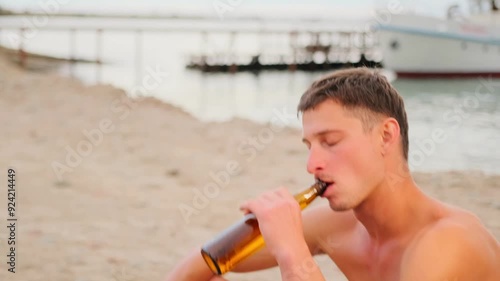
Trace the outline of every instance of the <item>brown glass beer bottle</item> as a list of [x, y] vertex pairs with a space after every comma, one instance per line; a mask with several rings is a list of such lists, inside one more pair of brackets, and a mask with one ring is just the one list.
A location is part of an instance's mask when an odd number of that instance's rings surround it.
[[[238, 263], [264, 246], [264, 240], [259, 229], [257, 220], [254, 214], [246, 214], [244, 218], [231, 226], [222, 232], [212, 240], [202, 246], [201, 253], [204, 259], [212, 271], [216, 274], [221, 275], [233, 269]], [[326, 188], [327, 184], [321, 182], [317, 182], [306, 190], [295, 195], [294, 196], [302, 209], [306, 208], [315, 198], [323, 193]]]

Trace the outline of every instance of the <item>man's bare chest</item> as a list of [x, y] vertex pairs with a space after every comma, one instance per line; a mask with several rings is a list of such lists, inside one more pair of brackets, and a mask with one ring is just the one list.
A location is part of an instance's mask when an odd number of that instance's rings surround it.
[[339, 266], [339, 267], [350, 281], [400, 281], [400, 264], [401, 264], [399, 260], [385, 260], [383, 261], [371, 261], [371, 263], [362, 263], [358, 264], [354, 263], [348, 266]]
[[402, 261], [406, 249], [401, 245], [393, 244], [378, 248], [368, 247], [365, 245], [358, 245], [342, 251], [333, 252], [329, 253], [330, 258], [336, 263], [339, 268], [346, 276], [351, 281], [399, 281], [400, 277]]

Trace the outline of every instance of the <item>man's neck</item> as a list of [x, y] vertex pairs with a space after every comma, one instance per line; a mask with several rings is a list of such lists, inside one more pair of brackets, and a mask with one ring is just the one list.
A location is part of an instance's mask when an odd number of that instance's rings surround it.
[[436, 216], [437, 210], [431, 199], [421, 192], [410, 175], [401, 180], [396, 184], [392, 184], [388, 181], [385, 181], [374, 189], [367, 199], [353, 210], [357, 218], [365, 227], [372, 238], [379, 243], [383, 243], [390, 240], [406, 237], [407, 235], [419, 230]]

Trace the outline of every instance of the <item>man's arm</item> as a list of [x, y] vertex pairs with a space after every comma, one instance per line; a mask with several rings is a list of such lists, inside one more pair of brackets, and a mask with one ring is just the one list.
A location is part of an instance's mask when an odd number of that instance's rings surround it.
[[207, 281], [211, 279], [214, 275], [204, 260], [200, 251], [201, 248], [193, 250], [187, 257], [177, 264], [167, 276], [165, 281]]
[[[309, 245], [307, 236], [303, 230], [309, 227], [304, 227], [303, 222], [304, 219], [299, 206], [294, 198], [286, 188], [281, 188], [276, 190], [267, 192], [256, 198], [241, 205], [240, 209], [254, 213], [259, 223], [259, 227], [265, 241], [266, 246], [270, 253], [276, 260], [279, 266], [283, 280], [288, 281], [294, 280], [309, 281], [316, 280], [321, 281], [325, 280], [314, 260], [312, 259], [311, 248], [316, 248]], [[319, 220], [315, 217], [318, 227], [314, 229], [322, 229], [322, 226], [335, 224], [335, 220]], [[330, 209], [327, 214], [335, 214]], [[319, 243], [314, 238], [314, 243]], [[297, 271], [302, 272], [297, 275]], [[334, 229], [336, 232], [341, 230]], [[301, 269], [305, 268], [305, 272]]]
[[448, 221], [440, 223], [422, 235], [408, 250], [403, 259], [401, 269], [401, 281], [478, 281], [476, 280], [489, 281], [500, 280], [500, 273], [498, 269], [500, 262], [498, 252], [498, 244], [486, 233], [482, 230], [478, 230], [471, 226]]
[[[312, 256], [329, 252], [336, 251], [342, 243], [346, 241], [345, 237], [353, 232], [357, 222], [352, 212], [335, 212], [327, 205], [321, 205], [308, 208], [302, 212], [302, 216], [304, 237], [309, 252]], [[276, 260], [271, 254], [265, 246], [263, 249], [246, 259], [236, 266], [233, 272], [248, 272], [260, 270], [278, 266]]]
[[[344, 236], [346, 232], [351, 230], [355, 224], [355, 219], [351, 212], [344, 212], [340, 213], [334, 212], [326, 205], [322, 206], [314, 207], [304, 210], [303, 214], [303, 221], [304, 235], [308, 248], [309, 255], [315, 254], [323, 252], [325, 247], [335, 247], [337, 242], [335, 238]], [[178, 264], [175, 267], [167, 276], [166, 281], [172, 281], [209, 280], [214, 276], [201, 256], [200, 249], [194, 249], [191, 253]], [[278, 265], [275, 258], [271, 254], [265, 246], [264, 248], [248, 258], [244, 260], [233, 269], [232, 272], [250, 272], [274, 267]], [[305, 267], [311, 265], [306, 259], [302, 261]]]
[[295, 247], [292, 247], [290, 252], [281, 255], [277, 258], [282, 278], [283, 281], [306, 281], [304, 280], [313, 281], [326, 281], [320, 269], [313, 258], [306, 246], [300, 247], [300, 245], [295, 245]]

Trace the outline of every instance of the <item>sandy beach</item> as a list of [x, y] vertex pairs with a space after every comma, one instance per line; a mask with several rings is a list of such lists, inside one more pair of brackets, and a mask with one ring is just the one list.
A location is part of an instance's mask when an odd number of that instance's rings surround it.
[[[301, 142], [300, 131], [281, 127], [288, 118], [296, 118], [294, 112], [276, 112], [275, 123], [260, 125], [243, 120], [235, 120], [225, 123], [202, 123], [176, 107], [149, 98], [134, 100], [127, 97], [124, 91], [107, 85], [85, 86], [79, 81], [49, 73], [27, 72], [8, 62], [4, 53], [0, 53], [0, 115], [1, 121], [0, 169], [2, 183], [0, 221], [0, 280], [73, 280], [82, 281], [121, 280], [162, 280], [172, 266], [183, 256], [241, 217], [238, 207], [241, 202], [262, 192], [283, 185], [296, 192], [312, 184], [312, 179], [305, 169], [307, 150]], [[439, 199], [475, 213], [499, 240], [500, 238], [500, 175], [486, 175], [477, 171], [450, 171], [439, 173], [415, 173], [415, 179], [425, 192]], [[8, 249], [7, 240], [7, 168], [14, 168], [16, 176], [16, 274], [11, 274], [6, 268]], [[249, 274], [228, 274], [228, 280], [279, 280], [279, 273], [276, 269]], [[318, 260], [328, 280], [345, 280], [330, 261], [319, 256]]]

